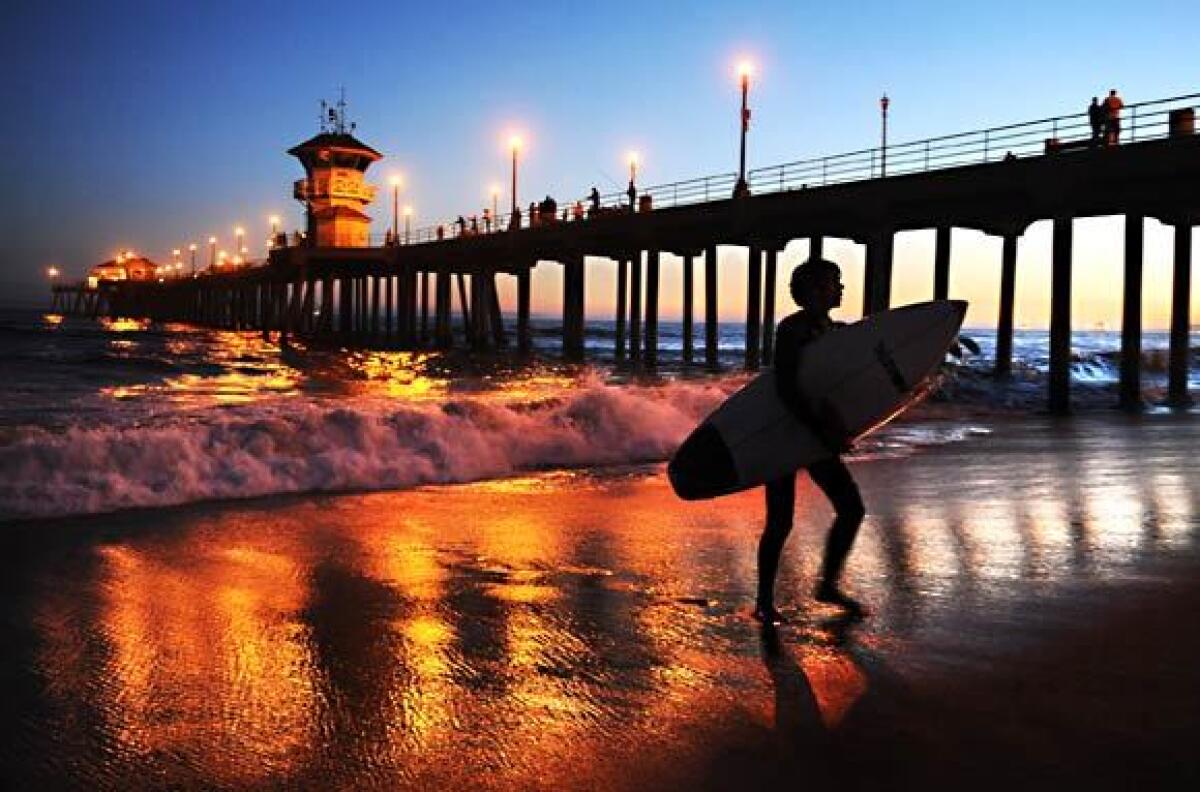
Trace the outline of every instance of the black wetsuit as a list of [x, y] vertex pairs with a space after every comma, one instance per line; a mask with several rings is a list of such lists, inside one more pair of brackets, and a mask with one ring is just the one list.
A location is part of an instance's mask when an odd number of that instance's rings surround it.
[[[838, 454], [839, 448], [832, 448], [834, 455], [807, 467], [811, 479], [834, 505], [836, 516], [827, 541], [821, 574], [823, 583], [835, 586], [865, 513], [858, 487]], [[804, 346], [840, 324], [815, 313], [802, 310], [783, 319], [777, 327], [775, 344], [776, 356], [774, 366], [779, 397], [804, 423], [816, 426], [816, 419], [801, 399], [796, 386], [795, 376]], [[766, 525], [758, 550], [759, 580], [759, 603], [773, 603], [774, 581], [783, 544], [791, 530], [794, 517], [795, 473], [766, 484]], [[817, 427], [819, 436], [825, 434], [822, 427]]]

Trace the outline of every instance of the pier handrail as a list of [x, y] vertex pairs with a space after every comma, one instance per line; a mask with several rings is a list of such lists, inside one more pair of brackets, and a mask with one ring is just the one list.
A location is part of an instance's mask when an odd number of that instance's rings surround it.
[[[1000, 162], [1010, 157], [1061, 156], [1047, 147], [1048, 142], [1077, 144], [1091, 139], [1091, 126], [1086, 111], [925, 138], [896, 144], [797, 160], [748, 170], [747, 177], [752, 195], [757, 195], [893, 177], [970, 165]], [[1200, 104], [1200, 92], [1124, 105], [1121, 116], [1121, 140], [1128, 144], [1169, 137], [1170, 112]], [[637, 197], [649, 196], [654, 210], [731, 198], [738, 174], [729, 172], [639, 187]], [[455, 221], [414, 228], [408, 236], [402, 234], [398, 244], [417, 244], [436, 241], [439, 224], [446, 240], [459, 237]], [[631, 210], [625, 190], [600, 195], [600, 205], [606, 213]], [[493, 220], [492, 233], [510, 231], [511, 216], [503, 212]], [[595, 219], [589, 198], [579, 198], [588, 220]], [[531, 221], [526, 208], [521, 208], [521, 229], [530, 228]], [[566, 208], [570, 218], [575, 199], [558, 204], [558, 216]]]

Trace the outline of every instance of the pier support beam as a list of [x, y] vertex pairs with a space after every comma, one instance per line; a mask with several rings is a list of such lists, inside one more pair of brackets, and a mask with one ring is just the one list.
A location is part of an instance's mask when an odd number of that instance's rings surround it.
[[745, 369], [752, 371], [757, 370], [760, 365], [761, 305], [762, 258], [760, 249], [756, 244], [749, 247], [746, 315], [745, 326]]
[[371, 312], [369, 334], [373, 340], [379, 337], [381, 326], [380, 318], [381, 296], [382, 287], [380, 274], [372, 276], [368, 276], [370, 280], [371, 302]]
[[996, 377], [1007, 377], [1011, 372], [1013, 333], [1014, 325], [1015, 285], [1018, 243], [1018, 235], [1014, 233], [1007, 233], [1003, 235], [999, 314], [997, 326], [995, 371]]
[[869, 239], [867, 244], [863, 299], [863, 315], [866, 316], [878, 311], [886, 310], [890, 305], [890, 295], [892, 275], [893, 244], [894, 234], [889, 230], [884, 230]]
[[1118, 406], [1125, 410], [1138, 411], [1143, 405], [1141, 394], [1141, 354], [1144, 228], [1144, 216], [1137, 214], [1127, 214], [1125, 219], [1124, 277], [1119, 394]]
[[584, 355], [584, 270], [585, 266], [583, 256], [579, 255], [563, 263], [563, 352], [566, 359], [576, 361], [582, 360]]
[[528, 354], [532, 347], [530, 321], [531, 289], [531, 273], [530, 268], [524, 268], [517, 276], [517, 323], [518, 351], [522, 354]]
[[1072, 242], [1073, 218], [1069, 215], [1059, 215], [1053, 219], [1052, 246], [1052, 268], [1050, 338], [1049, 408], [1052, 413], [1065, 414], [1070, 410], [1070, 373]]
[[1169, 349], [1168, 401], [1173, 406], [1188, 406], [1191, 402], [1188, 391], [1190, 312], [1192, 226], [1187, 218], [1176, 223], [1174, 229], [1174, 264], [1172, 286], [1172, 302]]
[[626, 349], [626, 321], [629, 261], [622, 255], [617, 260], [617, 285], [615, 319], [614, 356], [617, 361], [624, 360]]
[[[952, 228], [948, 225], [941, 225], [936, 228], [934, 278], [934, 300], [941, 300], [948, 299], [950, 265], [951, 241]], [[1009, 239], [1006, 234], [1005, 239]]]
[[763, 301], [763, 364], [769, 366], [773, 364], [775, 320], [775, 302], [777, 258], [778, 252], [773, 244], [766, 252], [766, 265]]
[[683, 257], [682, 334], [682, 360], [685, 365], [692, 364], [694, 355], [693, 344], [693, 297], [694, 263], [695, 254], [689, 250]]
[[354, 317], [354, 302], [352, 285], [353, 279], [343, 276], [337, 278], [337, 325], [343, 336], [348, 336], [353, 326], [352, 321]]
[[810, 253], [809, 251], [809, 258], [823, 258], [823, 249], [824, 237], [820, 235], [809, 237]]
[[420, 276], [420, 340], [422, 344], [428, 343], [430, 337], [429, 330], [429, 305], [430, 301], [429, 288], [429, 281], [430, 273], [426, 271], [421, 271]]
[[465, 283], [465, 276], [463, 272], [455, 273], [465, 341], [468, 347], [474, 346], [477, 342], [474, 326], [472, 322], [471, 307]]
[[708, 369], [715, 371], [718, 367], [718, 337], [719, 331], [718, 322], [717, 245], [709, 245], [705, 253], [705, 362]]
[[629, 320], [630, 358], [635, 361], [640, 361], [642, 352], [641, 347], [641, 287], [642, 283], [641, 266], [641, 252], [637, 251], [630, 259], [630, 295]]
[[498, 350], [507, 346], [507, 342], [496, 281], [496, 272], [488, 272], [485, 277], [484, 289], [486, 293], [494, 345]]
[[434, 274], [435, 306], [435, 344], [438, 348], [447, 349], [451, 347], [453, 342], [451, 324], [452, 299], [451, 294], [451, 274], [447, 272], [439, 272]]
[[645, 361], [648, 367], [653, 367], [657, 366], [658, 338], [659, 290], [660, 280], [660, 250], [652, 249], [647, 252], [646, 296], [645, 317]]

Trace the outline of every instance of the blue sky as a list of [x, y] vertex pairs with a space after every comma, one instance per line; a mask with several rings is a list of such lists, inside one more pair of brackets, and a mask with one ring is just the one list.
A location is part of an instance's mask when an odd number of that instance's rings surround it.
[[[215, 234], [227, 238], [238, 222], [262, 236], [271, 212], [297, 226], [301, 208], [289, 195], [300, 168], [283, 150], [316, 132], [317, 103], [344, 85], [361, 138], [388, 156], [371, 173], [381, 185], [393, 169], [403, 170], [418, 222], [481, 210], [492, 182], [507, 183], [506, 132], [519, 127], [529, 142], [521, 170], [523, 204], [540, 196], [580, 197], [595, 183], [604, 193], [624, 182], [624, 153], [632, 147], [643, 153], [642, 181], [649, 183], [733, 170], [737, 152], [735, 61], [745, 52], [758, 62], [749, 160], [755, 166], [873, 145], [878, 137], [878, 97], [885, 89], [891, 97], [890, 138], [904, 140], [1081, 110], [1091, 95], [1117, 86], [1129, 102], [1200, 91], [1195, 58], [1196, 3], [764, 3], [418, 4], [361, 0], [355, 3], [52, 3], [5, 4], [2, 136], [10, 155], [0, 159], [4, 250], [0, 257], [0, 283], [8, 295], [38, 292], [48, 263], [77, 274], [124, 246], [162, 258], [171, 248]], [[376, 206], [377, 232], [386, 229], [387, 200]], [[905, 249], [898, 247], [897, 278], [903, 278]]]

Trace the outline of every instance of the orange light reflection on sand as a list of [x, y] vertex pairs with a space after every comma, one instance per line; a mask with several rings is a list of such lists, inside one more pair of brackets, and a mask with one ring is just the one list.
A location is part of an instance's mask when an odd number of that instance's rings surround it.
[[[313, 727], [317, 703], [306, 639], [295, 624], [282, 624], [270, 614], [304, 609], [304, 592], [291, 563], [278, 554], [242, 547], [212, 556], [199, 540], [193, 546], [169, 548], [168, 560], [159, 559], [153, 548], [141, 551], [117, 544], [100, 548], [98, 587], [101, 609], [95, 627], [109, 648], [102, 684], [91, 683], [65, 692], [69, 697], [92, 696], [91, 706], [108, 721], [108, 731], [122, 754], [188, 756], [215, 785], [252, 783], [275, 776], [304, 761], [305, 750], [315, 735]], [[53, 679], [61, 673], [69, 679], [74, 653], [68, 642], [46, 644], [43, 661]], [[170, 556], [181, 551], [187, 571], [184, 575]], [[212, 730], [213, 722], [225, 722], [223, 729]]]

